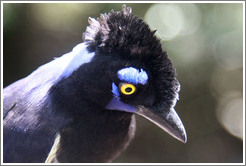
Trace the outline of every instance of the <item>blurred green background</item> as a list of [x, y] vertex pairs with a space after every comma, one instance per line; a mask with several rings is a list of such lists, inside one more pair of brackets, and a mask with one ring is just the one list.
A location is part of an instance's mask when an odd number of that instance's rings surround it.
[[[243, 3], [212, 3], [208, 4], [200, 3], [196, 4], [190, 3], [166, 3], [154, 4], [132, 3], [127, 5], [133, 8], [133, 14], [138, 16], [145, 20], [153, 30], [157, 29], [157, 35], [161, 40], [165, 49], [176, 68], [181, 86], [180, 98], [175, 108], [185, 125], [189, 141], [185, 144], [179, 142], [145, 119], [137, 116], [137, 127], [136, 136], [126, 151], [121, 154], [114, 162], [136, 162], [189, 163], [200, 162], [211, 163], [215, 162], [226, 163], [243, 162]], [[38, 4], [25, 3], [3, 3], [3, 81], [4, 87], [15, 81], [28, 75], [39, 66], [72, 50], [74, 46], [82, 41], [82, 34], [88, 25], [88, 17], [98, 17], [100, 13], [110, 12], [112, 8], [116, 11], [121, 10], [122, 3], [85, 3], [61, 3]]]

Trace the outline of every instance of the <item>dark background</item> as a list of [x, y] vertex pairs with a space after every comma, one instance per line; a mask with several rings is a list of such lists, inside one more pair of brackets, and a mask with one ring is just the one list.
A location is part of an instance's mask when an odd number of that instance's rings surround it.
[[[175, 108], [182, 120], [187, 132], [188, 140], [186, 144], [179, 142], [145, 119], [137, 116], [137, 129], [135, 138], [128, 148], [115, 162], [140, 162], [185, 163], [189, 162], [226, 163], [243, 162], [243, 4], [220, 3], [204, 4], [149, 4], [133, 3], [126, 5], [132, 7], [134, 15], [141, 17], [150, 25], [151, 29], [157, 29], [157, 34], [163, 43], [163, 47], [167, 52], [177, 71], [181, 87], [180, 98]], [[28, 75], [39, 66], [72, 50], [74, 46], [82, 41], [82, 34], [88, 24], [88, 17], [98, 17], [100, 13], [109, 12], [112, 8], [116, 11], [121, 10], [122, 3], [112, 4], [101, 3], [97, 4], [76, 4], [66, 3], [24, 4], [20, 3], [15, 4], [3, 3], [3, 86], [5, 87], [15, 81]]]

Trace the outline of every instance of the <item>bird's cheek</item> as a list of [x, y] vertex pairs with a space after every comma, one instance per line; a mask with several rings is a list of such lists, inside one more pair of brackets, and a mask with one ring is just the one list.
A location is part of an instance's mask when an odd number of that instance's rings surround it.
[[138, 108], [136, 107], [125, 103], [120, 100], [120, 95], [119, 90], [115, 83], [113, 81], [112, 85], [112, 89], [111, 91], [113, 95], [113, 96], [109, 103], [107, 104], [105, 108], [109, 110], [115, 110], [129, 112], [133, 113], [137, 112]]

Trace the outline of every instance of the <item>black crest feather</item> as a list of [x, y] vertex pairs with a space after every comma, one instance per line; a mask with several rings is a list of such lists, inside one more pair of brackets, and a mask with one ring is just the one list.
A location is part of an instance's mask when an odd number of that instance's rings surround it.
[[154, 49], [160, 54], [162, 51], [160, 43], [158, 39], [154, 35], [155, 31], [151, 31], [147, 24], [141, 19], [137, 17], [132, 15], [132, 9], [123, 5], [121, 11], [116, 12], [112, 11], [107, 14], [102, 14], [99, 18], [95, 19], [93, 18], [89, 18], [90, 27], [89, 25], [83, 35], [84, 42], [88, 43], [93, 52], [97, 48], [101, 49], [107, 52], [107, 53], [111, 53], [115, 51], [129, 55], [135, 55], [133, 56], [139, 55], [143, 53], [147, 53]]

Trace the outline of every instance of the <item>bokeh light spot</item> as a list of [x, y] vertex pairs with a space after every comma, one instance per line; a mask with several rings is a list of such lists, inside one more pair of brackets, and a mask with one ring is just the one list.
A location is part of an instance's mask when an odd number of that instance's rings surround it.
[[217, 117], [219, 121], [224, 127], [228, 132], [237, 137], [241, 139], [243, 139], [243, 98], [241, 97], [239, 92], [235, 91], [230, 91], [232, 92], [229, 92], [224, 96], [220, 100], [219, 104], [217, 108]]
[[227, 70], [234, 70], [242, 67], [243, 65], [243, 37], [241, 33], [237, 31], [231, 31], [229, 32], [219, 36], [214, 40], [212, 49], [213, 51], [213, 56], [215, 60], [215, 62], [223, 68]]
[[174, 38], [179, 34], [182, 29], [184, 20], [182, 10], [175, 4], [155, 4], [148, 10], [145, 16], [146, 23], [147, 22], [150, 26], [151, 28], [157, 30], [157, 35], [163, 40], [170, 40]]
[[146, 22], [150, 25], [151, 29], [157, 30], [157, 36], [163, 40], [171, 40], [175, 38], [175, 37], [189, 35], [195, 32], [198, 27], [199, 27], [201, 19], [201, 15], [199, 9], [197, 8], [195, 4], [156, 4], [152, 6], [151, 6], [147, 12], [145, 16], [145, 18]]

